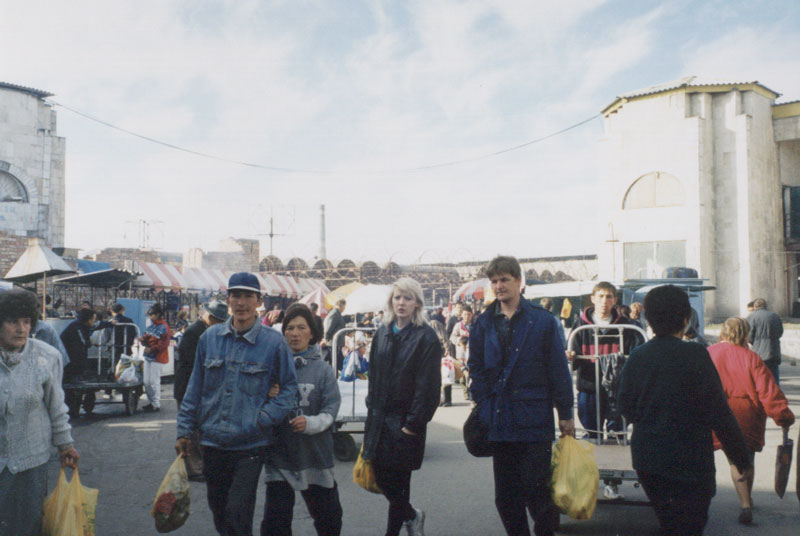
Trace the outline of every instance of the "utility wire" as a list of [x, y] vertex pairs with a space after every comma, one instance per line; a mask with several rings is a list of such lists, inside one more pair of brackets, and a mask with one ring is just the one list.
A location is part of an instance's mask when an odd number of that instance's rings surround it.
[[519, 150], [565, 133], [597, 119], [602, 114], [597, 114], [560, 130], [518, 145], [472, 157], [427, 165], [396, 169], [353, 172], [282, 167], [242, 161], [210, 154], [183, 147], [141, 134], [121, 127], [55, 101], [47, 99], [48, 103], [61, 107], [75, 114], [105, 126], [152, 143], [197, 156], [237, 165], [277, 172], [311, 174], [332, 174], [336, 173], [365, 174], [407, 173], [454, 166], [477, 161]]

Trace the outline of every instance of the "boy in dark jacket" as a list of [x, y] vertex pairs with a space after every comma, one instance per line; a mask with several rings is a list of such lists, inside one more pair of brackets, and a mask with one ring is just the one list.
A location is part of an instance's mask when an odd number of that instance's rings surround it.
[[[609, 413], [608, 394], [602, 387], [600, 391], [600, 418], [598, 424], [595, 373], [595, 359], [580, 359], [576, 356], [607, 355], [623, 352], [627, 356], [636, 345], [637, 339], [634, 331], [623, 331], [623, 343], [621, 347], [619, 332], [613, 328], [599, 331], [597, 341], [593, 330], [584, 330], [575, 335], [567, 355], [572, 362], [572, 367], [577, 373], [578, 407], [578, 416], [583, 427], [589, 431], [589, 437], [596, 438], [599, 434], [602, 438], [604, 426], [610, 432], [622, 431], [622, 423], [618, 416]], [[601, 281], [594, 286], [591, 297], [593, 305], [585, 309], [572, 329], [587, 325], [610, 326], [633, 324], [628, 318], [620, 315], [615, 307], [617, 300], [616, 295], [617, 289], [612, 283]]]

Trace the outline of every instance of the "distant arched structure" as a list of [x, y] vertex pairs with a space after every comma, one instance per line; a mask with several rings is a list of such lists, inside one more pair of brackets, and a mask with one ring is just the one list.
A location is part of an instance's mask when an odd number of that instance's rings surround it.
[[319, 259], [313, 264], [311, 273], [309, 274], [311, 278], [323, 279], [327, 279], [330, 275], [334, 268], [333, 264], [327, 259]]
[[363, 262], [360, 267], [361, 279], [365, 281], [372, 282], [377, 282], [381, 275], [381, 268], [373, 261], [368, 261]]
[[546, 283], [550, 283], [555, 282], [555, 278], [553, 274], [548, 270], [545, 270], [541, 272], [540, 277], [539, 279], [546, 282]]
[[346, 279], [351, 279], [356, 278], [356, 264], [352, 260], [348, 259], [343, 259], [337, 264], [336, 271], [338, 277]]
[[259, 271], [264, 272], [278, 272], [284, 270], [283, 262], [277, 257], [273, 255], [269, 255], [271, 256], [264, 257], [259, 264]]
[[290, 272], [292, 276], [299, 277], [306, 277], [309, 267], [305, 260], [295, 257], [289, 260], [286, 265], [286, 270]]
[[554, 277], [555, 282], [559, 282], [572, 281], [575, 279], [562, 271], [558, 270], [560, 271], [557, 271]]

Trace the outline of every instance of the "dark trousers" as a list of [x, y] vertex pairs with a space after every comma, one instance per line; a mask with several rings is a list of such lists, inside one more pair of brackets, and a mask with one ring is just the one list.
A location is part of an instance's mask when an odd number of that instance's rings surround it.
[[182, 359], [180, 359], [176, 362], [176, 366], [173, 391], [177, 406], [178, 411], [180, 411], [181, 404], [187, 388], [193, 369], [194, 362], [186, 362]]
[[779, 367], [780, 363], [779, 363], [778, 359], [771, 359], [763, 362], [772, 373], [776, 384], [780, 387], [780, 374]]
[[691, 482], [673, 480], [657, 475], [637, 471], [639, 481], [652, 504], [663, 532], [669, 536], [687, 536], [702, 535], [708, 519], [708, 511], [711, 500], [715, 492], [715, 483]]
[[206, 481], [208, 504], [213, 516], [215, 527], [220, 536], [252, 536], [252, 529], [257, 487], [264, 458], [264, 449], [258, 449], [238, 451], [219, 449], [203, 446], [203, 471]]
[[449, 405], [452, 403], [452, 384], [442, 385], [442, 403]]
[[[581, 423], [586, 430], [598, 430], [596, 396], [597, 394], [578, 391], [578, 415]], [[622, 431], [623, 427], [622, 421], [619, 415], [613, 414], [609, 411], [609, 405], [608, 396], [605, 390], [601, 389], [600, 402], [600, 426], [599, 431], [602, 438], [604, 425], [609, 432], [614, 431]], [[597, 433], [593, 432], [589, 432], [589, 436], [593, 438], [597, 437]]]
[[558, 517], [558, 511], [552, 500], [550, 488], [552, 443], [548, 442], [496, 442], [494, 446], [493, 462], [495, 489], [495, 504], [507, 534], [511, 536], [530, 536], [526, 507], [534, 521], [534, 535], [539, 536], [548, 536], [553, 535]]
[[[292, 536], [291, 528], [295, 501], [295, 491], [288, 482], [284, 481], [267, 482], [267, 488], [264, 515], [260, 532], [260, 536]], [[310, 484], [307, 489], [300, 492], [314, 521], [314, 526], [319, 536], [340, 536], [342, 524], [342, 508], [340, 503], [337, 484], [332, 489]]]
[[411, 471], [396, 470], [380, 465], [374, 465], [376, 482], [383, 494], [389, 502], [386, 536], [398, 536], [404, 522], [415, 518], [416, 513], [410, 503], [410, 489]]

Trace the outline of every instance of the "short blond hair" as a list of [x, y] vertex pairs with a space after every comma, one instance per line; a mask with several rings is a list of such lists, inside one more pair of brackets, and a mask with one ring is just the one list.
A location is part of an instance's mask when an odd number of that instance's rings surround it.
[[412, 323], [420, 327], [424, 322], [423, 312], [424, 304], [424, 299], [422, 287], [416, 280], [406, 277], [396, 280], [388, 297], [383, 321], [385, 325], [390, 326], [395, 320], [392, 301], [396, 291], [398, 291], [409, 294], [413, 297], [417, 303], [417, 307], [412, 317]]
[[747, 347], [748, 343], [748, 336], [750, 331], [750, 327], [746, 320], [739, 317], [729, 317], [724, 323], [721, 329], [719, 338], [723, 341], [726, 341], [738, 346]]

